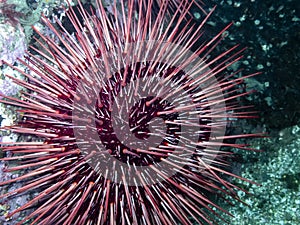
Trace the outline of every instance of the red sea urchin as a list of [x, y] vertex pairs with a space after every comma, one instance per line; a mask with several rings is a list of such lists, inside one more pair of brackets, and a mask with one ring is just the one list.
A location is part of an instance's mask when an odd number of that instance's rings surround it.
[[205, 42], [193, 52], [189, 50], [202, 34], [202, 27], [213, 12], [208, 13], [199, 27], [195, 28], [191, 20], [185, 20], [193, 1], [181, 3], [173, 17], [165, 19], [168, 3], [163, 3], [156, 15], [152, 14], [152, 0], [146, 6], [142, 0], [121, 1], [113, 7], [113, 15], [106, 13], [102, 3], [98, 0], [96, 12], [87, 13], [79, 3], [79, 12], [85, 24], [81, 24], [71, 7], [67, 14], [76, 31], [76, 36], [69, 35], [62, 25], [57, 31], [45, 17], [43, 21], [56, 35], [61, 45], [36, 31], [44, 39], [40, 43], [42, 50], [32, 47], [40, 56], [28, 53], [27, 62], [20, 60], [28, 69], [28, 73], [6, 63], [23, 74], [27, 80], [23, 81], [11, 77], [16, 83], [28, 89], [20, 100], [9, 96], [0, 102], [21, 107], [22, 119], [18, 124], [5, 128], [14, 132], [37, 136], [42, 141], [32, 142], [2, 143], [4, 152], [10, 151], [14, 155], [1, 160], [6, 161], [18, 161], [21, 165], [10, 167], [6, 171], [26, 170], [25, 175], [0, 183], [1, 186], [18, 181], [27, 181], [24, 186], [0, 197], [8, 198], [27, 191], [38, 190], [38, 194], [26, 204], [10, 213], [8, 217], [35, 205], [35, 211], [27, 215], [19, 224], [29, 221], [33, 224], [152, 224], [192, 224], [192, 222], [213, 224], [213, 216], [226, 211], [208, 199], [207, 193], [226, 194], [238, 199], [235, 191], [237, 187], [222, 177], [222, 174], [242, 178], [227, 171], [226, 157], [231, 154], [219, 149], [224, 146], [247, 149], [244, 145], [230, 144], [222, 140], [254, 136], [250, 134], [226, 136], [225, 131], [228, 119], [252, 117], [248, 114], [233, 112], [242, 108], [232, 101], [247, 93], [239, 94], [234, 88], [243, 82], [243, 78], [234, 78], [236, 74], [225, 75], [224, 70], [240, 59], [242, 50], [235, 46], [213, 59], [207, 57], [219, 42], [228, 26], [209, 41]]

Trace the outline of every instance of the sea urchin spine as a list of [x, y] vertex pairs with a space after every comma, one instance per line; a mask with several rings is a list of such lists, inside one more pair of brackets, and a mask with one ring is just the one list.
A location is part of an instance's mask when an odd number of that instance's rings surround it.
[[[223, 178], [221, 174], [242, 178], [227, 171], [228, 164], [225, 159], [230, 153], [219, 149], [223, 146], [248, 149], [246, 145], [229, 143], [222, 140], [257, 136], [250, 134], [225, 136], [227, 121], [232, 118], [252, 118], [251, 112], [239, 113], [240, 106], [233, 101], [246, 93], [239, 93], [237, 89], [244, 79], [255, 74], [236, 79], [236, 73], [228, 75], [223, 71], [240, 59], [242, 50], [235, 46], [214, 58], [208, 57], [222, 39], [227, 26], [210, 40], [203, 42], [193, 53], [189, 50], [203, 33], [202, 28], [214, 10], [206, 15], [199, 27], [195, 27], [192, 20], [187, 15], [194, 1], [175, 1], [179, 6], [171, 18], [166, 19], [165, 15], [169, 6], [168, 1], [162, 1], [158, 12], [152, 13], [152, 0], [146, 5], [143, 0], [114, 1], [113, 14], [107, 14], [100, 0], [97, 0], [97, 10], [87, 13], [79, 1], [78, 16], [70, 6], [67, 15], [76, 31], [75, 36], [68, 33], [58, 20], [60, 29], [56, 29], [45, 16], [42, 21], [56, 34], [56, 39], [45, 36], [35, 29], [42, 39], [36, 39], [42, 48], [31, 47], [39, 56], [29, 52], [26, 61], [19, 60], [31, 72], [25, 72], [9, 64], [5, 64], [24, 74], [26, 80], [11, 79], [28, 90], [24, 92], [21, 100], [8, 96], [0, 102], [20, 107], [23, 119], [15, 125], [4, 128], [14, 132], [38, 137], [41, 141], [33, 142], [1, 143], [4, 152], [10, 151], [14, 155], [1, 160], [6, 161], [18, 161], [20, 165], [8, 168], [7, 171], [26, 170], [25, 174], [0, 184], [1, 186], [18, 181], [24, 181], [24, 186], [0, 197], [9, 198], [21, 193], [35, 190], [39, 193], [26, 204], [10, 213], [8, 218], [35, 205], [35, 211], [27, 215], [19, 224], [29, 221], [33, 224], [101, 224], [168, 225], [173, 224], [214, 223], [213, 215], [220, 217], [219, 212], [229, 213], [208, 199], [208, 193], [231, 195], [235, 200], [237, 187]], [[83, 18], [84, 24], [80, 23], [79, 16]]]

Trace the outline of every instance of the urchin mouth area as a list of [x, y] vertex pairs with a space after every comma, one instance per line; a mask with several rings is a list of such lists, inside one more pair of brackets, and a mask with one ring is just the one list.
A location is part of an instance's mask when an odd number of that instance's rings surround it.
[[[159, 163], [164, 159], [171, 160], [172, 156], [188, 155], [192, 156], [200, 147], [185, 144], [208, 139], [210, 135], [210, 130], [202, 131], [207, 122], [198, 116], [201, 111], [200, 103], [194, 100], [194, 95], [202, 89], [198, 86], [184, 86], [187, 82], [192, 83], [193, 79], [187, 74], [175, 67], [168, 66], [167, 64], [150, 62], [144, 63], [138, 62], [118, 71], [112, 76], [104, 82], [98, 93], [97, 100], [95, 101], [94, 108], [89, 109], [84, 113], [94, 111], [94, 119], [96, 132], [98, 143], [101, 142], [101, 147], [95, 145], [89, 149], [87, 148], [82, 151], [83, 155], [94, 154], [93, 161], [105, 161], [107, 167], [116, 160], [125, 165], [131, 165], [144, 167]], [[194, 107], [194, 114], [190, 114], [188, 110], [180, 110], [180, 107], [193, 105], [199, 105]], [[177, 89], [183, 89], [175, 95], [171, 94]], [[107, 158], [107, 153], [111, 156]]]
[[168, 104], [169, 103], [165, 102], [159, 103], [163, 100], [161, 98], [157, 98], [152, 104], [146, 104], [155, 98], [154, 97], [154, 96], [150, 96], [142, 99], [131, 108], [129, 114], [129, 123], [130, 131], [134, 134], [136, 138], [143, 140], [147, 140], [150, 137], [151, 133], [150, 127], [151, 128], [155, 129], [155, 124], [152, 123], [158, 120], [156, 120], [151, 122], [151, 120], [156, 118], [157, 117], [162, 118], [162, 116], [157, 116], [157, 112], [165, 110]]
[[[168, 139], [164, 139], [164, 145], [172, 144], [174, 145], [178, 144], [179, 133], [181, 129], [181, 126], [176, 124], [166, 124], [166, 121], [174, 121], [179, 119], [179, 113], [171, 113], [167, 115], [158, 115], [158, 111], [159, 112], [167, 110], [171, 110], [174, 108], [171, 103], [159, 97], [149, 96], [150, 97], [143, 98], [130, 109], [129, 116], [129, 124], [130, 130], [135, 136], [137, 138], [141, 140], [148, 140], [151, 135], [160, 135], [164, 134], [164, 127], [166, 130], [165, 134], [168, 136]], [[149, 102], [153, 102], [150, 105]]]
[[[167, 158], [169, 153], [173, 152], [174, 148], [169, 146], [174, 146], [179, 143], [181, 126], [176, 124], [166, 124], [166, 121], [175, 121], [179, 117], [178, 113], [171, 113], [167, 115], [157, 115], [158, 112], [172, 108], [170, 103], [168, 101], [164, 101], [160, 98], [156, 98], [154, 102], [149, 105], [147, 103], [154, 99], [154, 96], [149, 96], [141, 99], [130, 108], [127, 116], [128, 121], [124, 121], [124, 115], [117, 116], [112, 114], [107, 108], [107, 104], [103, 104], [103, 107], [97, 109], [100, 111], [98, 115], [105, 115], [102, 117], [96, 118], [105, 122], [101, 123], [96, 122], [96, 125], [100, 139], [106, 149], [111, 149], [110, 154], [123, 163], [129, 163], [130, 165], [145, 166], [160, 162], [162, 158]], [[119, 130], [122, 130], [120, 135]]]

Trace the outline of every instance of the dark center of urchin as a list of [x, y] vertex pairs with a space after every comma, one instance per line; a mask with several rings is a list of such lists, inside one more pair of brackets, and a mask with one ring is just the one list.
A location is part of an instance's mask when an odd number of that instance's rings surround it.
[[[205, 98], [199, 98], [200, 88], [191, 77], [175, 67], [171, 67], [161, 63], [155, 64], [151, 63], [135, 63], [124, 69], [119, 70], [102, 81], [95, 100], [95, 104], [84, 104], [77, 116], [83, 119], [94, 117], [93, 122], [82, 123], [75, 126], [77, 145], [83, 155], [87, 156], [87, 162], [92, 164], [96, 171], [113, 171], [112, 165], [122, 165], [147, 166], [159, 163], [164, 159], [181, 155], [189, 155], [193, 151], [199, 155], [200, 147], [194, 144], [200, 141], [207, 141], [210, 135], [210, 129], [207, 125], [210, 121], [205, 115], [202, 119], [201, 112], [205, 113], [208, 109], [196, 104], [206, 101]], [[182, 107], [191, 107], [186, 110], [178, 110]]]
[[[150, 127], [151, 127], [152, 120], [158, 117], [164, 120], [173, 120], [177, 118], [178, 114], [174, 114], [174, 113], [167, 116], [163, 115], [162, 116], [158, 116], [157, 113], [164, 110], [169, 107], [169, 109], [171, 105], [170, 103], [166, 101], [162, 101], [162, 99], [160, 98], [155, 99], [153, 103], [149, 104], [146, 104], [155, 98], [152, 96], [141, 99], [139, 102], [138, 102], [130, 109], [129, 116], [129, 123], [130, 131], [134, 134], [136, 138], [143, 140], [147, 140], [150, 137], [151, 133]], [[175, 136], [174, 131], [170, 133], [170, 128], [169, 130], [168, 128], [167, 133]], [[177, 126], [176, 127], [179, 132], [180, 128], [181, 127]]]
[[[109, 150], [109, 154], [118, 160], [124, 163], [139, 166], [147, 166], [161, 161], [161, 158], [167, 158], [169, 153], [174, 150], [168, 146], [173, 145], [177, 145], [180, 139], [179, 134], [182, 126], [175, 124], [166, 124], [165, 121], [173, 121], [178, 119], [178, 113], [170, 113], [166, 115], [158, 115], [158, 112], [174, 109], [173, 103], [156, 96], [135, 97], [134, 101], [130, 95], [137, 95], [134, 85], [130, 87], [131, 83], [144, 78], [146, 76], [142, 71], [139, 77], [135, 76], [133, 70], [129, 70], [127, 76], [126, 83], [122, 80], [124, 71], [118, 73], [106, 82], [106, 86], [100, 91], [98, 100], [96, 106], [96, 125], [99, 137], [106, 150]], [[137, 64], [134, 70], [139, 70], [142, 64]], [[149, 79], [154, 74], [148, 72]], [[147, 71], [147, 68], [143, 68], [143, 71]], [[122, 90], [127, 87], [127, 91]], [[114, 112], [113, 108], [117, 109]]]

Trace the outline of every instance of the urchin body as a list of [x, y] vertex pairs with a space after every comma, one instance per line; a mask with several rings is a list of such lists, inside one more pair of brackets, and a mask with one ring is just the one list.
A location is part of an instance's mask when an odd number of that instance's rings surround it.
[[220, 151], [220, 146], [246, 147], [238, 144], [223, 144], [222, 139], [245, 137], [252, 136], [246, 134], [231, 136], [225, 136], [227, 119], [248, 117], [250, 116], [233, 112], [240, 106], [225, 103], [248, 93], [237, 94], [231, 89], [243, 82], [243, 78], [233, 78], [235, 74], [221, 77], [222, 72], [241, 57], [236, 46], [221, 54], [216, 59], [205, 59], [222, 38], [222, 34], [229, 26], [192, 52], [188, 51], [202, 33], [202, 27], [211, 14], [207, 15], [200, 26], [196, 30], [186, 18], [192, 3], [174, 1], [179, 6], [172, 17], [166, 20], [165, 15], [168, 9], [168, 3], [162, 3], [158, 13], [152, 15], [152, 0], [146, 7], [142, 1], [121, 1], [113, 6], [113, 14], [108, 15], [99, 0], [96, 12], [88, 14], [79, 3], [79, 11], [85, 24], [80, 24], [77, 15], [70, 9], [67, 14], [76, 31], [76, 37], [69, 35], [61, 25], [61, 30], [56, 30], [47, 19], [42, 18], [46, 25], [55, 33], [62, 45], [57, 45], [54, 40], [40, 34], [42, 50], [34, 49], [43, 59], [29, 53], [27, 62], [20, 60], [32, 72], [28, 73], [20, 71], [27, 78], [27, 82], [15, 79], [15, 82], [28, 89], [21, 100], [9, 97], [1, 102], [18, 106], [23, 114], [23, 120], [7, 129], [15, 132], [36, 135], [44, 140], [37, 142], [6, 143], [2, 150], [11, 152], [15, 155], [2, 160], [21, 160], [21, 165], [7, 169], [9, 171], [31, 168], [30, 173], [0, 184], [4, 185], [20, 180], [31, 179], [29, 183], [11, 193], [3, 194], [2, 198], [38, 188], [39, 194], [25, 205], [10, 213], [8, 217], [35, 204], [37, 209], [18, 224], [32, 219], [32, 224], [175, 224], [192, 224], [192, 220], [200, 223], [213, 223], [213, 215], [219, 215], [212, 208], [225, 212], [222, 208], [211, 202], [205, 193], [224, 193], [235, 197], [235, 186], [221, 177], [221, 173], [237, 177], [224, 169], [226, 165], [224, 158], [228, 153]]

